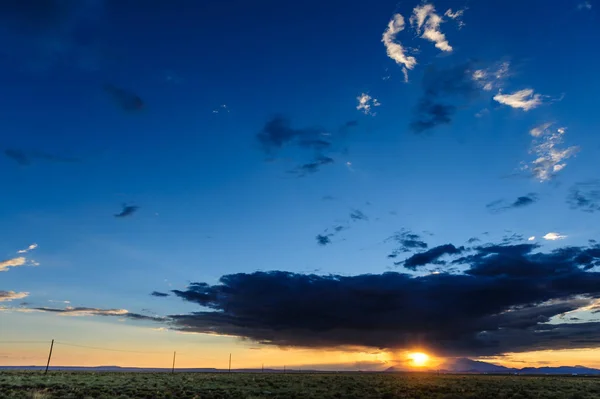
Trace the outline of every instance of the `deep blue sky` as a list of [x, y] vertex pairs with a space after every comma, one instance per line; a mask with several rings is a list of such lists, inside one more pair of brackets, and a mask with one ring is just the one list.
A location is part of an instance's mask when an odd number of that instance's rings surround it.
[[[145, 308], [162, 315], [188, 312], [198, 307], [174, 298], [152, 298], [149, 292], [185, 288], [190, 281], [214, 283], [225, 274], [275, 270], [305, 273], [353, 275], [407, 270], [393, 260], [387, 257], [399, 244], [385, 240], [402, 228], [417, 234], [432, 247], [444, 244], [465, 245], [470, 237], [497, 244], [512, 233], [532, 238], [546, 251], [562, 246], [583, 246], [598, 236], [598, 213], [572, 209], [568, 200], [577, 183], [588, 182], [588, 200], [600, 201], [597, 191], [600, 115], [597, 111], [600, 27], [596, 2], [565, 2], [437, 1], [432, 5], [444, 21], [439, 26], [454, 51], [443, 51], [422, 38], [409, 19], [418, 2], [375, 1], [180, 1], [158, 2], [89, 0], [78, 2], [48, 2], [50, 8], [40, 8], [39, 0], [3, 5], [0, 35], [0, 106], [2, 151], [10, 151], [0, 158], [0, 180], [2, 187], [0, 258], [10, 259], [33, 242], [39, 246], [25, 255], [31, 263], [0, 273], [0, 290], [29, 293], [27, 307], [56, 306], [47, 300], [70, 301], [70, 305], [103, 309], [123, 308], [140, 313]], [[457, 108], [450, 121], [418, 133], [411, 128], [419, 100], [426, 94], [422, 76], [434, 67], [438, 77], [457, 67], [468, 94], [454, 92], [443, 101]], [[316, 159], [315, 151], [292, 142], [268, 154], [256, 137], [277, 114], [289, 119], [292, 129], [314, 129], [333, 145], [319, 154], [334, 160], [301, 177], [289, 172]], [[562, 139], [555, 148], [573, 150], [553, 178], [541, 179], [522, 167], [537, 159], [530, 129], [552, 122], [538, 143], [553, 135]], [[381, 36], [395, 13], [403, 15], [406, 27], [394, 38], [418, 61], [404, 82], [402, 67], [388, 56]], [[494, 96], [526, 89], [541, 95], [540, 104], [527, 111], [494, 101]], [[108, 84], [139, 96], [144, 104], [141, 110], [124, 111], [103, 87]], [[367, 115], [356, 108], [363, 92], [381, 103]], [[320, 246], [315, 237], [337, 226], [345, 228]], [[484, 82], [470, 79], [476, 71], [485, 71], [493, 88], [483, 89]], [[131, 216], [116, 218], [124, 203], [140, 207]], [[463, 10], [462, 24], [444, 14], [447, 9]], [[351, 220], [351, 211], [360, 210], [369, 220]], [[502, 78], [489, 78], [502, 65], [508, 66]], [[541, 237], [552, 232], [566, 237], [548, 241]], [[525, 205], [510, 207], [521, 197], [531, 198]]]

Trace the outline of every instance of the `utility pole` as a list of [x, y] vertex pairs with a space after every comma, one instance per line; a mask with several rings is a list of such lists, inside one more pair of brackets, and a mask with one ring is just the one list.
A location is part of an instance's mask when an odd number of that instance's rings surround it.
[[50, 349], [47, 363], [44, 374], [45, 375], [47, 374], [51, 358], [53, 348], [54, 340], [55, 339], [52, 339]]
[[229, 367], [228, 369], [230, 374], [231, 370], [231, 352], [229, 355]]
[[262, 365], [261, 372], [264, 373], [264, 362]]
[[175, 350], [173, 356], [172, 371], [172, 375], [174, 372], [175, 366], [176, 352]]
[[283, 372], [286, 373], [286, 367], [284, 364], [283, 368]]

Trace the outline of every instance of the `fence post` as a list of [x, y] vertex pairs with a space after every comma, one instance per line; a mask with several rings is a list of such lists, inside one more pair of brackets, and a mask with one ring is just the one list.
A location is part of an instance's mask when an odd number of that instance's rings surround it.
[[172, 371], [172, 375], [174, 372], [175, 366], [176, 352], [175, 350], [173, 356]]
[[47, 363], [44, 374], [45, 375], [47, 374], [51, 358], [53, 349], [54, 339], [52, 339], [50, 349], [48, 358]]
[[231, 372], [231, 352], [229, 355], [229, 366], [228, 371]]

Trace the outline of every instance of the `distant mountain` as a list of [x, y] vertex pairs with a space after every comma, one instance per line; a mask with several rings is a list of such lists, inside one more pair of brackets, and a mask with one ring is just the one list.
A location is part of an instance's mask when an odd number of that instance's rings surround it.
[[515, 372], [516, 370], [502, 366], [480, 361], [478, 361], [466, 358], [457, 358], [449, 361], [439, 366], [440, 370], [445, 370], [453, 372], [478, 373], [506, 373]]
[[[540, 367], [528, 367], [519, 369], [517, 368], [510, 368], [490, 363], [464, 358], [456, 358], [448, 361], [439, 366], [437, 370], [428, 370], [431, 371], [437, 371], [453, 373], [482, 373], [505, 374], [563, 374], [596, 375], [600, 375], [600, 370], [577, 365], [577, 366]], [[414, 369], [409, 370], [398, 367], [391, 367], [384, 371], [390, 372], [414, 371]]]

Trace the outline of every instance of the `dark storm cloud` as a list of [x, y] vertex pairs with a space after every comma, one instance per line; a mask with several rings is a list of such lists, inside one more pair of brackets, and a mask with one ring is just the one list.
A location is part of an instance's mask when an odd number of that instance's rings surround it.
[[461, 274], [446, 273], [417, 276], [399, 273], [369, 274], [352, 276], [330, 275], [308, 275], [279, 271], [234, 274], [222, 276], [219, 284], [193, 283], [185, 290], [173, 290], [174, 295], [208, 309], [189, 314], [170, 316], [171, 328], [182, 331], [236, 336], [269, 345], [322, 348], [345, 346], [364, 346], [385, 349], [409, 349], [417, 345], [426, 347], [435, 354], [457, 356], [494, 355], [514, 351], [596, 347], [600, 339], [600, 323], [546, 324], [551, 318], [590, 304], [593, 298], [600, 298], [600, 273], [586, 270], [600, 263], [600, 247], [566, 247], [547, 253], [538, 252], [537, 245], [523, 244], [519, 245], [489, 245], [475, 248], [470, 255], [461, 258], [460, 263], [468, 268]]
[[535, 203], [539, 200], [537, 193], [531, 193], [519, 197], [512, 202], [508, 202], [504, 200], [497, 200], [490, 203], [485, 206], [490, 212], [494, 213], [498, 213], [512, 209], [521, 208], [531, 205]]
[[404, 229], [398, 232], [397, 232], [387, 239], [385, 241], [394, 241], [400, 245], [398, 248], [394, 249], [390, 255], [388, 255], [388, 258], [395, 258], [401, 253], [412, 252], [410, 251], [421, 249], [428, 249], [428, 244], [422, 240], [421, 236], [409, 230]]
[[454, 255], [462, 253], [466, 249], [463, 247], [458, 247], [458, 248], [451, 244], [446, 244], [440, 246], [434, 247], [424, 252], [418, 253], [413, 255], [407, 259], [403, 263], [404, 267], [411, 270], [416, 270], [417, 267], [424, 266], [431, 263], [437, 264], [439, 258], [445, 255]]
[[600, 181], [598, 180], [578, 183], [572, 186], [566, 201], [570, 206], [571, 209], [575, 209], [590, 213], [600, 211]]
[[123, 210], [119, 213], [114, 215], [116, 217], [120, 218], [130, 216], [134, 214], [139, 208], [139, 206], [133, 205], [129, 205], [123, 204], [122, 209]]
[[149, 295], [157, 297], [166, 297], [170, 295], [167, 293], [160, 292], [156, 291], [154, 291]]
[[415, 132], [420, 133], [434, 128], [439, 125], [451, 123], [453, 116], [458, 108], [449, 102], [459, 100], [468, 100], [477, 96], [480, 91], [480, 89], [472, 77], [472, 63], [467, 63], [445, 69], [439, 69], [435, 66], [431, 66], [425, 71], [422, 81], [423, 95], [416, 106], [414, 115], [409, 127]]
[[368, 218], [362, 211], [357, 209], [353, 209], [349, 215], [352, 220], [356, 221], [363, 220], [367, 221], [368, 219]]
[[27, 166], [32, 164], [34, 160], [42, 160], [47, 162], [64, 163], [72, 163], [81, 161], [77, 158], [60, 156], [39, 151], [26, 152], [22, 150], [18, 149], [7, 149], [4, 151], [4, 155], [21, 165]]

